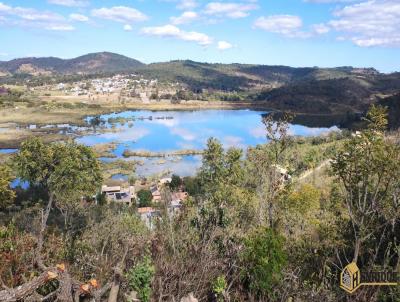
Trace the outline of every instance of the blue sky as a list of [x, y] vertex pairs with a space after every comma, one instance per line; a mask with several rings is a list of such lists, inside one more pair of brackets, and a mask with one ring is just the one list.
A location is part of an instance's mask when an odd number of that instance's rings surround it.
[[69, 58], [92, 52], [103, 51], [115, 52], [138, 59], [146, 63], [182, 59], [191, 59], [196, 61], [229, 63], [233, 62], [298, 66], [347, 66], [374, 67], [385, 72], [400, 71], [400, 0], [198, 0], [40, 0], [36, 1], [0, 0], [0, 60], [29, 56], [53, 56]]

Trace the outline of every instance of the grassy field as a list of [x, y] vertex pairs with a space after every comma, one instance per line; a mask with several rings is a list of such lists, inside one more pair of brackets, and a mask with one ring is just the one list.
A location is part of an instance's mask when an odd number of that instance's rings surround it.
[[139, 151], [131, 150], [126, 150], [122, 153], [125, 158], [132, 157], [158, 157], [162, 158], [170, 156], [174, 156], [193, 155], [198, 155], [203, 154], [203, 150], [194, 150], [188, 149], [186, 150], [180, 150], [168, 152], [154, 152], [143, 150], [144, 151], [137, 150]]

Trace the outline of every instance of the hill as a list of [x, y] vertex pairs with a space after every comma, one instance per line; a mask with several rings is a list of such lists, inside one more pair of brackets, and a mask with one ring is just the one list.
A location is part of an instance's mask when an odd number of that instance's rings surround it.
[[126, 73], [135, 73], [149, 79], [157, 79], [161, 82], [172, 83], [179, 83], [188, 90], [195, 94], [213, 95], [213, 99], [230, 100], [247, 100], [256, 102], [265, 107], [274, 109], [291, 110], [301, 113], [324, 114], [343, 114], [364, 112], [370, 104], [376, 102], [385, 97], [400, 93], [400, 73], [383, 74], [372, 68], [355, 68], [348, 66], [332, 68], [275, 66], [248, 64], [229, 64], [205, 63], [188, 60], [180, 60], [150, 64], [146, 65], [136, 60], [117, 54], [106, 52], [89, 54], [72, 59], [62, 59], [53, 57], [41, 58], [22, 58], [0, 63], [0, 79], [2, 83], [24, 82], [28, 77], [33, 84], [35, 78], [37, 83], [78, 81], [86, 77], [95, 77], [101, 74]]
[[388, 109], [388, 115], [389, 127], [392, 129], [396, 129], [400, 127], [400, 93], [397, 94], [389, 97], [383, 98], [385, 99], [380, 100], [380, 104], [387, 107]]
[[28, 74], [36, 76], [39, 75], [64, 74], [84, 74], [119, 72], [130, 71], [143, 66], [144, 64], [136, 60], [121, 55], [108, 52], [101, 52], [84, 55], [73, 59], [62, 59], [53, 57], [37, 58], [33, 57], [29, 58], [22, 58], [0, 63], [0, 72], [12, 74]]
[[326, 68], [311, 67], [299, 68], [284, 66], [253, 65], [247, 64], [215, 64], [195, 62], [188, 60], [148, 64], [136, 71], [147, 77], [154, 77], [166, 81], [176, 81], [186, 84], [191, 90], [195, 92], [202, 89], [212, 89], [230, 91], [238, 91], [252, 89], [257, 89], [259, 90], [276, 88], [286, 84], [303, 80], [326, 80], [371, 75], [379, 75], [379, 71], [369, 68], [358, 69], [350, 67]]

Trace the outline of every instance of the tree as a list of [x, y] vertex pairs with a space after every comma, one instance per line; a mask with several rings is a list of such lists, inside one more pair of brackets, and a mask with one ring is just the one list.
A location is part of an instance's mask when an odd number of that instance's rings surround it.
[[[71, 207], [80, 203], [82, 197], [94, 195], [101, 182], [102, 178], [99, 164], [94, 154], [90, 148], [73, 142], [45, 144], [38, 138], [33, 138], [22, 143], [19, 152], [14, 156], [13, 161], [18, 176], [21, 180], [29, 182], [30, 186], [40, 186], [47, 192], [48, 198], [46, 209], [42, 213], [41, 221], [37, 237], [37, 242], [34, 260], [40, 270], [60, 279], [59, 298], [60, 301], [72, 301], [72, 280], [70, 275], [63, 265], [60, 269], [50, 268], [44, 263], [41, 255], [44, 243], [44, 235], [46, 231], [49, 214], [55, 203], [59, 209], [67, 213]], [[5, 294], [6, 296], [19, 295], [27, 295], [31, 290], [35, 290], [36, 282], [45, 282], [47, 278], [40, 278], [35, 281], [28, 282], [22, 286], [28, 288], [21, 292], [18, 288]], [[19, 299], [24, 297], [16, 297]]]
[[[374, 240], [376, 236], [380, 237], [385, 236], [386, 226], [390, 225], [394, 228], [400, 216], [400, 209], [398, 205], [398, 195], [400, 191], [400, 147], [384, 138], [384, 134], [387, 124], [385, 109], [373, 106], [367, 115], [368, 129], [355, 134], [345, 144], [343, 150], [337, 153], [332, 164], [333, 172], [343, 188], [342, 196], [348, 212], [351, 228], [354, 238], [353, 262], [357, 262], [362, 251], [362, 245], [368, 241]], [[380, 244], [378, 239], [377, 244]]]
[[284, 161], [287, 150], [291, 143], [289, 128], [292, 116], [286, 113], [281, 117], [276, 118], [273, 114], [263, 117], [263, 123], [265, 127], [266, 133], [267, 144], [263, 146], [259, 146], [249, 149], [247, 156], [247, 168], [248, 182], [255, 187], [260, 203], [259, 219], [261, 224], [267, 221], [270, 227], [274, 227], [278, 219], [276, 215], [278, 204], [279, 196], [286, 184], [282, 182], [282, 176], [279, 170]]
[[13, 179], [10, 168], [8, 166], [4, 165], [0, 165], [0, 210], [2, 210], [6, 208], [12, 204], [15, 197], [15, 192], [11, 189], [10, 184]]
[[200, 194], [201, 192], [201, 186], [199, 178], [195, 177], [191, 177], [187, 176], [189, 177], [184, 177], [183, 181], [185, 189], [188, 193], [191, 196], [195, 196]]
[[146, 207], [150, 206], [153, 198], [151, 191], [142, 189], [143, 190], [141, 190], [137, 192], [137, 196], [139, 201], [139, 207]]
[[182, 186], [183, 182], [180, 176], [173, 174], [171, 178], [171, 183], [170, 181], [169, 186], [173, 191], [178, 189]]

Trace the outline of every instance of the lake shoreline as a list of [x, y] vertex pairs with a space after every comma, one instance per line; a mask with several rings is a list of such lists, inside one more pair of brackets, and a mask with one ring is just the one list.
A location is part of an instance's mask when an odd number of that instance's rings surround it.
[[[62, 108], [51, 110], [45, 110], [39, 107], [31, 108], [11, 108], [0, 110], [0, 128], [5, 130], [0, 136], [0, 149], [18, 148], [22, 142], [31, 136], [40, 136], [47, 142], [57, 141], [79, 137], [80, 133], [55, 134], [50, 131], [46, 133], [46, 130], [38, 131], [27, 129], [30, 125], [35, 125], [39, 127], [46, 125], [51, 125], [68, 124], [72, 126], [87, 126], [87, 117], [113, 113], [117, 114], [126, 111], [146, 110], [151, 111], [192, 111], [215, 110], [247, 110], [276, 112], [278, 113], [283, 111], [271, 108], [264, 102], [257, 103], [251, 102], [234, 102], [212, 101], [182, 101], [177, 104], [167, 103], [164, 101], [148, 103], [138, 102], [134, 102], [123, 104], [112, 103], [108, 104], [104, 103], [100, 104], [86, 104], [86, 107], [70, 109]], [[312, 114], [296, 112], [299, 116], [306, 116], [322, 118], [333, 116], [335, 114]], [[11, 123], [16, 126], [10, 128]]]

